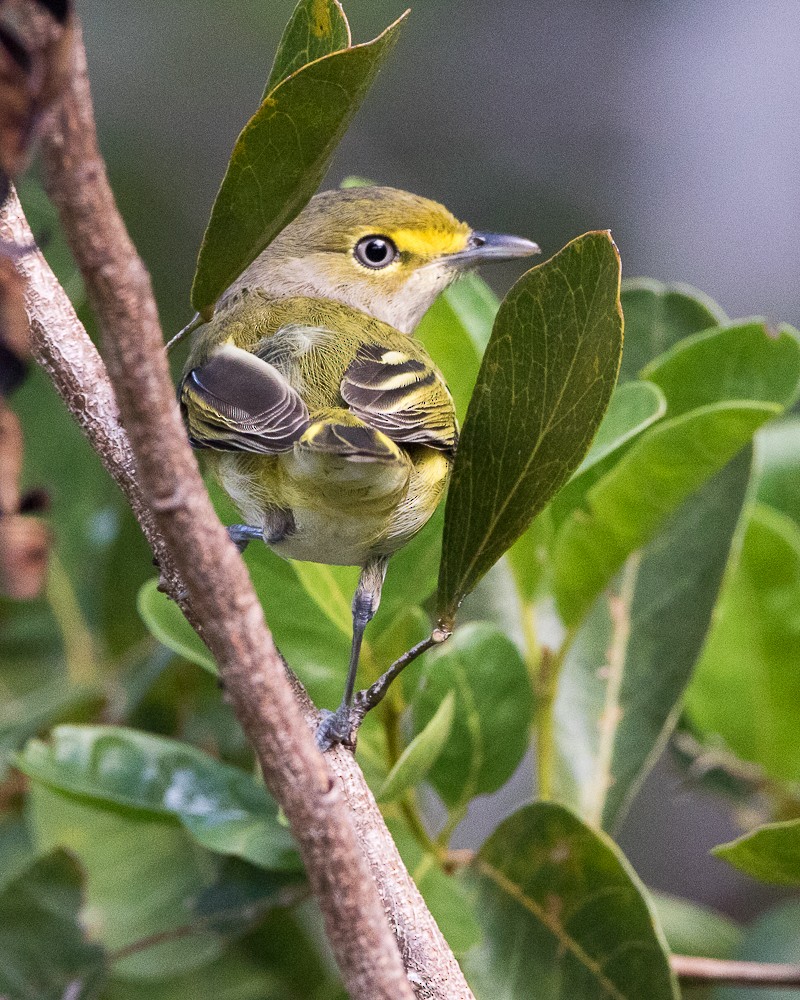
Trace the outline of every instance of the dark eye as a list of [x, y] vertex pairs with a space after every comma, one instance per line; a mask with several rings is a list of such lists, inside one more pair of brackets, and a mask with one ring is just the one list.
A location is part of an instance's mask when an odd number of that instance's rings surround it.
[[371, 235], [363, 238], [357, 243], [354, 251], [357, 260], [363, 265], [372, 269], [380, 269], [392, 263], [397, 257], [397, 249], [392, 240], [387, 237]]

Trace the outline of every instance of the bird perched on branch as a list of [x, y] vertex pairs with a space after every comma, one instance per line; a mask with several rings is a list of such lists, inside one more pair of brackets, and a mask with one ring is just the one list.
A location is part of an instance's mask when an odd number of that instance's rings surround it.
[[250, 540], [262, 540], [284, 558], [363, 567], [353, 602], [353, 641], [343, 703], [324, 719], [317, 736], [321, 747], [348, 740], [358, 659], [364, 630], [377, 610], [389, 556], [415, 536], [435, 511], [446, 487], [458, 433], [452, 398], [438, 368], [411, 333], [436, 296], [465, 270], [490, 260], [505, 260], [538, 252], [537, 245], [523, 238], [474, 231], [436, 202], [388, 187], [364, 187], [319, 193], [224, 293], [211, 320], [197, 332], [180, 387], [181, 406], [192, 445], [207, 450], [212, 472], [240, 510], [244, 523], [229, 527], [230, 536], [242, 549]]

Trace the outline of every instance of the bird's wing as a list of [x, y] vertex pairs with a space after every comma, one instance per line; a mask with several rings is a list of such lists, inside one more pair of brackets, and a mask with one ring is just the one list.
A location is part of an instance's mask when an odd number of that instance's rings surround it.
[[309, 426], [309, 413], [305, 403], [280, 372], [271, 364], [243, 349], [226, 344], [201, 365], [190, 370], [181, 385], [180, 398], [191, 441], [195, 446], [221, 450], [245, 451], [266, 454], [275, 454], [289, 450]]
[[397, 443], [422, 444], [449, 453], [454, 450], [457, 440], [457, 428], [452, 398], [438, 371], [430, 360], [374, 344], [362, 346], [345, 372], [340, 389], [342, 397], [356, 416]]

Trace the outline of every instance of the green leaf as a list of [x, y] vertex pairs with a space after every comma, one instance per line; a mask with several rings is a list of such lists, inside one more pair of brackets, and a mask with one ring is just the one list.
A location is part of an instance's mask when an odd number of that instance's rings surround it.
[[[765, 963], [779, 963], [800, 964], [800, 902], [793, 901], [780, 904], [759, 917], [746, 931], [742, 942], [733, 957], [738, 960]], [[800, 989], [766, 988], [760, 986], [751, 988], [733, 987], [718, 987], [712, 993], [713, 1000], [800, 1000]]]
[[658, 387], [651, 382], [643, 381], [631, 381], [617, 386], [611, 398], [608, 409], [586, 456], [574, 475], [574, 479], [604, 460], [642, 432], [663, 416], [667, 410], [666, 399]]
[[200, 666], [214, 674], [218, 673], [216, 664], [209, 650], [186, 620], [177, 604], [158, 589], [158, 579], [154, 578], [144, 583], [140, 590], [137, 601], [138, 611], [151, 633], [164, 645], [180, 656]]
[[410, 788], [423, 780], [440, 756], [450, 735], [454, 716], [455, 696], [452, 691], [447, 694], [430, 720], [405, 749], [388, 775], [376, 797], [378, 801], [383, 803], [397, 800]]
[[800, 417], [793, 416], [771, 423], [760, 431], [756, 438], [757, 499], [791, 518], [800, 527]]
[[35, 856], [32, 843], [26, 826], [22, 818], [16, 816], [11, 813], [7, 813], [0, 818], [0, 891], [4, 890], [8, 884], [19, 876], [32, 862]]
[[800, 818], [763, 826], [731, 842], [714, 848], [712, 853], [753, 877], [772, 884], [800, 886]]
[[750, 450], [746, 449], [683, 504], [664, 528], [642, 551], [629, 558], [617, 581], [594, 604], [571, 644], [560, 675], [555, 707], [555, 797], [574, 808], [588, 823], [613, 829], [663, 747], [675, 721], [678, 708], [707, 634], [749, 482]]
[[757, 765], [775, 779], [800, 781], [800, 745], [796, 736], [800, 727], [800, 672], [792, 667], [800, 661], [800, 528], [782, 514], [757, 504], [750, 512], [739, 560], [728, 575], [715, 616], [715, 623], [686, 696], [685, 710], [690, 723], [701, 741], [721, 743], [741, 759]]
[[438, 759], [429, 772], [429, 778], [449, 808], [462, 808], [476, 795], [495, 791], [509, 779], [523, 758], [528, 746], [528, 735], [533, 708], [533, 697], [527, 670], [515, 646], [494, 626], [487, 623], [467, 623], [446, 643], [427, 654], [421, 675], [420, 690], [412, 702], [415, 731], [421, 733], [431, 721], [449, 692], [455, 694], [455, 711], [451, 733]]
[[98, 945], [89, 943], [79, 921], [79, 915], [82, 904], [83, 877], [79, 865], [65, 851], [54, 851], [31, 865], [0, 894], [0, 995], [11, 1000], [62, 1000], [66, 997], [83, 1000], [96, 997], [105, 975], [105, 955]]
[[568, 626], [577, 624], [629, 555], [655, 536], [678, 507], [739, 452], [751, 438], [758, 427], [780, 411], [777, 404], [746, 402], [712, 404], [660, 422], [644, 433], [606, 475], [593, 486], [586, 495], [587, 511], [577, 510], [562, 527], [556, 539], [554, 581], [559, 610]]
[[524, 274], [501, 304], [464, 423], [447, 500], [438, 599], [439, 614], [450, 625], [461, 600], [522, 533], [583, 460], [606, 409], [615, 383], [622, 343], [622, 321], [619, 306], [620, 262], [609, 233], [600, 231], [577, 238], [552, 259]]
[[728, 400], [749, 400], [775, 403], [787, 408], [796, 396], [800, 377], [800, 336], [788, 326], [774, 332], [764, 322], [750, 322], [706, 331], [685, 339], [643, 369], [643, 377], [657, 384], [667, 397], [671, 417], [711, 404]]
[[459, 422], [463, 422], [477, 378], [482, 355], [488, 342], [499, 305], [497, 298], [486, 283], [476, 274], [470, 272], [440, 295], [422, 319], [414, 334], [422, 342], [440, 369], [453, 397]]
[[475, 909], [484, 932], [483, 944], [466, 956], [465, 968], [471, 983], [481, 997], [529, 998], [534, 983], [538, 1000], [598, 1000], [612, 996], [616, 1000], [678, 1000], [677, 986], [670, 971], [665, 942], [649, 908], [646, 893], [627, 861], [610, 839], [589, 829], [565, 808], [548, 802], [526, 806], [501, 824], [479, 851], [468, 876], [475, 895]]
[[197, 842], [212, 851], [241, 857], [269, 870], [297, 870], [299, 863], [288, 830], [277, 821], [277, 807], [261, 784], [240, 769], [224, 764], [185, 743], [124, 728], [108, 726], [61, 726], [52, 731], [50, 744], [32, 740], [18, 758], [18, 767], [34, 780], [61, 791], [126, 808], [178, 819]]
[[271, 972], [240, 956], [227, 954], [202, 968], [161, 982], [135, 982], [112, 978], [104, 991], [103, 1000], [287, 1000], [284, 984]]
[[307, 64], [331, 53], [350, 47], [351, 41], [349, 25], [345, 14], [338, 0], [300, 0], [295, 9], [283, 33], [265, 89], [262, 101], [284, 80]]
[[201, 247], [191, 295], [192, 306], [207, 319], [221, 294], [309, 201], [325, 174], [336, 147], [398, 37], [405, 14], [373, 41], [329, 54], [297, 70], [273, 89], [240, 134], [216, 199]]
[[677, 953], [723, 959], [730, 958], [742, 940], [742, 929], [732, 921], [713, 910], [690, 901], [663, 893], [651, 892], [651, 901], [671, 951]]
[[719, 306], [703, 293], [689, 286], [677, 284], [666, 284], [649, 279], [629, 279], [623, 282], [621, 298], [625, 321], [625, 346], [619, 378], [626, 380], [637, 377], [646, 364], [684, 338], [723, 323], [727, 318]]
[[28, 796], [28, 821], [37, 847], [42, 853], [62, 846], [75, 854], [86, 871], [86, 897], [85, 918], [90, 936], [112, 952], [164, 933], [165, 940], [115, 962], [115, 974], [134, 979], [158, 979], [204, 965], [218, 956], [223, 943], [217, 936], [201, 930], [194, 934], [169, 935], [193, 922], [191, 903], [194, 897], [214, 880], [213, 858], [196, 846], [172, 818], [120, 810], [57, 792], [35, 781]]

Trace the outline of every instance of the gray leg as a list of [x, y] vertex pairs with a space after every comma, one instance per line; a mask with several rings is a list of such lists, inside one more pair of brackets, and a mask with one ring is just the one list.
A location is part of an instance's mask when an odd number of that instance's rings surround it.
[[362, 570], [352, 604], [353, 620], [353, 635], [348, 672], [342, 701], [336, 712], [325, 714], [317, 732], [317, 745], [324, 751], [336, 743], [348, 743], [352, 727], [350, 716], [353, 700], [359, 657], [365, 628], [377, 611], [380, 603], [381, 592], [389, 557], [378, 557], [369, 561]]
[[236, 525], [232, 525], [227, 528], [230, 539], [236, 545], [240, 552], [244, 551], [251, 540], [263, 540], [263, 532], [261, 528], [242, 524]]

